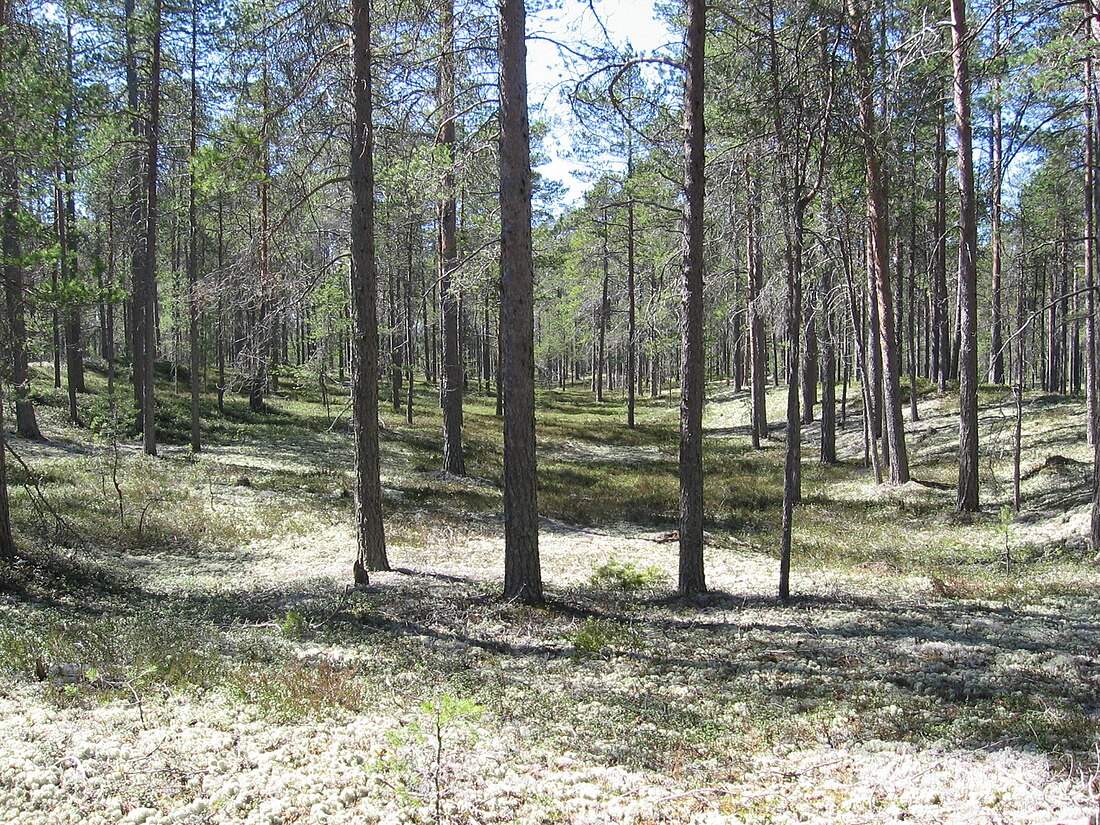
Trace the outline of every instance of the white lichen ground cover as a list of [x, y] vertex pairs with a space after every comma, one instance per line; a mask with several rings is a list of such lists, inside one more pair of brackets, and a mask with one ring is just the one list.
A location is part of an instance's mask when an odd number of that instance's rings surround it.
[[[197, 467], [171, 455], [166, 469], [181, 486], [170, 516], [212, 537], [200, 550], [172, 544], [98, 549], [117, 577], [92, 604], [87, 593], [2, 597], [0, 609], [0, 821], [18, 823], [745, 822], [1089, 823], [1098, 808], [1096, 730], [1100, 685], [1100, 580], [1088, 565], [1056, 557], [1084, 518], [1081, 505], [1058, 505], [1081, 481], [1029, 455], [1029, 495], [1049, 509], [1008, 527], [1009, 547], [1022, 556], [1034, 548], [1026, 569], [996, 566], [1004, 533], [995, 522], [959, 523], [915, 508], [944, 505], [951, 493], [916, 483], [898, 492], [877, 490], [857, 471], [831, 484], [829, 502], [809, 500], [803, 510], [806, 558], [796, 558], [796, 604], [774, 602], [776, 565], [764, 538], [715, 531], [706, 569], [713, 596], [690, 605], [664, 598], [674, 582], [676, 545], [662, 532], [625, 524], [582, 529], [545, 520], [540, 541], [550, 606], [536, 610], [497, 600], [503, 557], [500, 520], [480, 513], [465, 521], [406, 511], [391, 520], [393, 572], [377, 574], [368, 590], [347, 591], [353, 541], [339, 487], [295, 499], [254, 484], [214, 483], [213, 478], [332, 469], [333, 453], [265, 455], [262, 445], [212, 449]], [[969, 554], [987, 549], [993, 562], [968, 564], [956, 575], [907, 571], [896, 561], [839, 565], [820, 560], [837, 534], [866, 556], [904, 557], [905, 548], [954, 541]], [[835, 504], [892, 508], [902, 526], [854, 530], [834, 514]], [[949, 436], [950, 411], [932, 409], [915, 429], [916, 464]], [[593, 573], [615, 559], [646, 573], [639, 590], [592, 585]], [[78, 664], [77, 679], [37, 681], [26, 662]], [[740, 400], [714, 404], [708, 417], [714, 430], [737, 426]], [[416, 470], [390, 467], [390, 485]], [[481, 482], [438, 481], [459, 489]], [[47, 446], [34, 459], [54, 461]]]

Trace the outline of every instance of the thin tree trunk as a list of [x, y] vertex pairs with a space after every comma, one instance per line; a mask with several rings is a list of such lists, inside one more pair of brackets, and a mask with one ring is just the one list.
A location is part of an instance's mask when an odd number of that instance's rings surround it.
[[801, 424], [810, 424], [814, 422], [814, 407], [817, 402], [819, 374], [820, 370], [817, 328], [817, 293], [811, 280], [808, 289], [808, 295], [806, 300], [805, 339], [801, 360], [801, 391], [802, 395], [801, 414]]
[[16, 431], [21, 437], [39, 439], [43, 436], [38, 425], [34, 406], [30, 396], [30, 376], [28, 346], [25, 315], [24, 273], [21, 261], [22, 249], [19, 228], [19, 187], [14, 157], [5, 156], [3, 173], [5, 188], [3, 208], [2, 245], [4, 255], [3, 268], [5, 295], [12, 353], [12, 381], [15, 389]]
[[[224, 415], [224, 398], [227, 387], [226, 376], [226, 341], [224, 296], [219, 291], [218, 304], [217, 341], [217, 351], [216, 355], [218, 372], [217, 393], [217, 407], [220, 415]], [[224, 201], [219, 198], [218, 205], [218, 234], [217, 238], [218, 272], [224, 272], [225, 258]]]
[[746, 234], [746, 259], [748, 271], [748, 299], [750, 346], [751, 413], [752, 447], [759, 449], [762, 440], [767, 440], [769, 432], [766, 407], [767, 373], [763, 314], [759, 305], [762, 282], [762, 259], [758, 233], [756, 201], [748, 170], [746, 170], [746, 191], [748, 195], [748, 230]]
[[685, 142], [684, 203], [684, 241], [680, 323], [682, 344], [680, 426], [680, 502], [678, 591], [684, 596], [705, 592], [703, 517], [702, 415], [704, 398], [703, 322], [704, 210], [705, 177], [704, 92], [706, 7], [703, 0], [686, 0], [687, 14], [684, 61], [686, 69], [684, 105]]
[[[1085, 136], [1084, 159], [1085, 189], [1085, 271], [1086, 281], [1085, 370], [1088, 443], [1095, 445], [1100, 438], [1100, 405], [1097, 398], [1100, 393], [1100, 379], [1097, 368], [1098, 351], [1097, 334], [1097, 302], [1094, 290], [1096, 285], [1097, 236], [1097, 175], [1096, 94], [1092, 48], [1085, 52]], [[1094, 43], [1100, 33], [1095, 0], [1087, 0], [1088, 36]]]
[[423, 246], [418, 234], [418, 224], [414, 221], [410, 221], [409, 234], [407, 269], [407, 277], [404, 290], [404, 361], [406, 373], [406, 423], [413, 424], [414, 396], [415, 338], [413, 328], [412, 295], [413, 286], [414, 256], [415, 251]]
[[[872, 247], [868, 240], [865, 251], [867, 293], [866, 298], [867, 304], [864, 316], [866, 320], [865, 338], [868, 357], [871, 383], [870, 388], [873, 405], [870, 411], [873, 437], [877, 440], [882, 439], [883, 427], [883, 409], [882, 350], [879, 344], [879, 331], [881, 327], [874, 264], [871, 259]], [[884, 463], [889, 463], [889, 450], [888, 441], [883, 440], [882, 445]]]
[[[916, 241], [917, 215], [916, 198], [917, 194], [916, 169], [914, 166], [910, 184], [909, 213], [909, 260], [908, 301], [909, 310], [908, 319], [908, 368], [910, 407], [910, 421], [919, 421], [917, 376], [919, 365], [919, 354], [917, 327], [918, 307], [916, 300], [917, 245]], [[913, 151], [915, 156], [917, 150], [914, 137]]]
[[951, 0], [952, 47], [960, 193], [959, 319], [960, 355], [959, 362], [960, 388], [959, 475], [957, 506], [960, 511], [976, 511], [979, 507], [978, 461], [977, 288], [977, 230], [970, 106], [971, 97], [968, 54], [969, 40], [965, 15], [965, 0]]
[[852, 31], [853, 51], [859, 83], [859, 117], [864, 146], [868, 217], [870, 228], [870, 261], [873, 271], [879, 323], [878, 338], [881, 349], [884, 391], [884, 413], [890, 458], [889, 462], [891, 483], [904, 484], [910, 479], [903, 423], [899, 376], [900, 370], [894, 310], [892, 303], [887, 216], [887, 197], [885, 176], [880, 164], [879, 141], [873, 95], [870, 38], [857, 0], [849, 0], [849, 18]]
[[945, 392], [950, 370], [951, 355], [948, 296], [946, 274], [946, 177], [947, 169], [946, 132], [944, 106], [942, 102], [937, 108], [937, 129], [935, 159], [936, 166], [934, 192], [934, 217], [933, 232], [934, 249], [932, 323], [932, 357], [934, 377], [940, 392]]
[[144, 315], [143, 345], [144, 371], [142, 414], [143, 449], [146, 455], [157, 455], [157, 445], [155, 423], [155, 364], [157, 347], [156, 334], [156, 287], [158, 200], [158, 170], [160, 114], [161, 56], [161, 0], [154, 0], [150, 78], [150, 113], [147, 128], [146, 195], [146, 214], [143, 285]]
[[351, 0], [352, 33], [351, 44], [351, 67], [353, 91], [353, 119], [350, 173], [352, 203], [351, 226], [352, 265], [351, 276], [353, 407], [355, 450], [355, 507], [357, 554], [353, 567], [354, 583], [365, 586], [369, 581], [369, 571], [389, 570], [383, 529], [378, 430], [378, 361], [377, 266], [374, 231], [374, 148], [372, 94], [371, 0]]
[[[0, 375], [0, 559], [10, 561], [16, 557], [16, 548], [11, 526], [9, 497], [7, 481], [6, 462], [6, 435], [4, 427], [4, 381]], [[0, 15], [0, 22], [4, 19]]]
[[[82, 360], [79, 356], [79, 340], [80, 330], [78, 309], [74, 307], [66, 307], [66, 327], [63, 343], [59, 336], [58, 319], [59, 311], [56, 307], [53, 312], [55, 343], [55, 376], [60, 378], [60, 350], [64, 347], [66, 366], [66, 385], [70, 422], [77, 426], [81, 425], [78, 405], [75, 372], [79, 367], [81, 376], [83, 375]], [[57, 170], [57, 183], [55, 203], [58, 244], [60, 255], [59, 265], [61, 282], [68, 284], [72, 280], [76, 265], [75, 252], [71, 247], [70, 217], [62, 184], [64, 179], [60, 165]], [[70, 325], [71, 318], [75, 313], [77, 317], [75, 326]], [[72, 216], [75, 220], [75, 206]]]
[[779, 594], [780, 601], [788, 601], [790, 597], [790, 574], [793, 538], [793, 508], [801, 499], [801, 426], [799, 390], [800, 338], [802, 320], [801, 303], [802, 242], [804, 228], [804, 217], [802, 200], [796, 191], [792, 226], [788, 224], [787, 247], [787, 304], [786, 311], [788, 336], [787, 370], [786, 442], [782, 510]]
[[[198, 227], [197, 214], [197, 184], [193, 164], [189, 172], [188, 191], [188, 246], [187, 261], [189, 294], [188, 299], [189, 378], [190, 392], [190, 436], [192, 452], [201, 452], [200, 398], [199, 341], [200, 319], [198, 301]], [[189, 144], [190, 158], [195, 159], [197, 152], [198, 88], [197, 72], [198, 50], [198, 0], [192, 0], [191, 11], [190, 99]]]
[[502, 239], [501, 264], [504, 418], [505, 598], [541, 604], [543, 594], [538, 542], [534, 368], [533, 264], [530, 147], [526, 60], [526, 14], [524, 0], [500, 0], [500, 208]]
[[503, 355], [504, 349], [503, 322], [504, 316], [502, 283], [500, 279], [497, 280], [498, 304], [496, 335], [496, 348], [497, 354], [495, 374], [496, 403], [495, 408], [495, 414], [498, 418], [503, 417], [505, 400], [503, 390]]
[[[68, 280], [76, 276], [79, 271], [77, 264], [75, 179], [74, 170], [76, 160], [71, 153], [75, 152], [76, 141], [75, 128], [75, 110], [73, 24], [71, 15], [66, 12], [66, 96], [65, 129], [68, 147], [64, 161], [65, 200], [65, 241], [63, 249], [67, 257]], [[82, 331], [82, 307], [76, 302], [66, 308], [65, 330], [66, 380], [69, 397], [71, 422], [80, 424], [77, 395], [87, 392], [84, 368]]]
[[403, 345], [399, 321], [400, 285], [397, 267], [389, 266], [389, 293], [388, 308], [390, 335], [390, 399], [393, 412], [398, 414], [401, 410], [403, 401]]
[[145, 258], [148, 238], [146, 228], [148, 217], [145, 191], [143, 185], [141, 144], [145, 136], [145, 126], [140, 113], [140, 94], [136, 64], [137, 59], [135, 38], [138, 25], [136, 14], [136, 0], [125, 0], [125, 70], [127, 93], [127, 104], [131, 118], [132, 151], [130, 176], [129, 207], [132, 237], [130, 269], [132, 296], [131, 304], [130, 343], [137, 429], [141, 432], [145, 421], [144, 413], [146, 372], [145, 343], [146, 339]]
[[[634, 428], [635, 422], [636, 388], [638, 379], [636, 333], [636, 294], [635, 225], [634, 204], [632, 200], [627, 206], [627, 269], [628, 313], [627, 392], [627, 428]], [[628, 162], [628, 181], [632, 172], [633, 160], [632, 155]]]
[[[992, 98], [993, 104], [991, 130], [991, 159], [990, 168], [991, 190], [990, 228], [991, 283], [991, 297], [990, 368], [989, 375], [992, 382], [999, 385], [1004, 383], [1004, 370], [1002, 306], [1002, 199], [1003, 165], [1003, 137], [1001, 95], [1001, 78], [996, 71], [992, 79], [993, 91]], [[1001, 4], [993, 4], [993, 41], [995, 53], [999, 53], [1001, 45]]]
[[[51, 267], [51, 290], [55, 295], [59, 294], [59, 283], [67, 273], [64, 234], [64, 209], [61, 188], [61, 170], [57, 168], [53, 200], [54, 212], [54, 230], [62, 253], [56, 266]], [[53, 366], [54, 386], [56, 390], [62, 388], [62, 372], [61, 365], [63, 344], [61, 330], [59, 309], [55, 303], [50, 312], [51, 351]]]
[[454, 14], [453, 0], [445, 0], [441, 18], [442, 39], [438, 73], [440, 116], [441, 120], [437, 142], [447, 157], [443, 179], [443, 198], [439, 204], [440, 248], [440, 282], [443, 337], [442, 342], [443, 358], [441, 392], [443, 420], [443, 472], [459, 476], [465, 475], [462, 441], [463, 411], [463, 368], [460, 341], [460, 306], [458, 286], [452, 278], [457, 266], [457, 234], [454, 165], [455, 121], [455, 93]]
[[1014, 512], [1019, 513], [1021, 508], [1021, 469], [1023, 405], [1022, 400], [1022, 386], [1017, 383], [1014, 387], [1015, 411], [1014, 434], [1013, 467], [1013, 506]]
[[[113, 412], [115, 388], [115, 332], [114, 301], [109, 297], [105, 297], [101, 307], [104, 315], [103, 330], [103, 354], [107, 368], [108, 394]], [[117, 284], [114, 221], [114, 210], [113, 193], [108, 194], [108, 246], [106, 270], [106, 284], [113, 293]]]
[[831, 278], [831, 267], [827, 264], [822, 270], [820, 315], [822, 322], [821, 353], [821, 382], [822, 386], [820, 448], [822, 464], [836, 464], [836, 358], [835, 333], [831, 300], [832, 287]]
[[872, 380], [862, 320], [857, 316], [859, 301], [856, 293], [852, 259], [847, 242], [842, 247], [842, 260], [845, 271], [856, 356], [859, 368], [864, 410], [865, 451], [873, 469], [876, 484], [882, 484], [883, 477], [877, 442], [873, 432], [873, 403]]
[[[602, 273], [601, 300], [597, 315], [597, 352], [593, 370], [594, 376], [596, 401], [601, 403], [604, 399], [604, 370], [606, 362], [606, 334], [609, 311], [609, 300], [608, 295], [610, 274], [609, 269], [610, 262], [608, 244], [608, 237], [609, 231], [607, 210], [605, 206], [601, 228], [602, 249], [601, 253]], [[610, 369], [607, 375], [610, 379]]]

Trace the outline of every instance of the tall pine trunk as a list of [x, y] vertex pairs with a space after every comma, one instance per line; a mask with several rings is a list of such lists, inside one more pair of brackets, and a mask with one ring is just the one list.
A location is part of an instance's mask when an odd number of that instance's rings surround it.
[[136, 14], [136, 0], [125, 0], [125, 74], [127, 93], [127, 104], [131, 119], [132, 153], [130, 159], [130, 179], [128, 204], [130, 232], [131, 321], [129, 325], [130, 354], [132, 358], [132, 379], [136, 412], [135, 419], [138, 430], [142, 431], [145, 421], [144, 413], [146, 373], [145, 343], [146, 339], [145, 259], [147, 244], [146, 224], [147, 220], [146, 191], [144, 187], [142, 145], [145, 139], [145, 127], [140, 111], [140, 92], [137, 69], [137, 48], [135, 40], [139, 24]]
[[679, 466], [680, 470], [679, 568], [678, 591], [685, 596], [705, 592], [703, 516], [702, 417], [705, 386], [703, 348], [703, 272], [705, 168], [704, 91], [706, 8], [704, 0], [686, 0], [687, 16], [684, 63], [686, 68], [684, 99], [685, 162], [684, 181], [684, 239], [680, 323], [682, 345]]
[[822, 322], [821, 347], [821, 425], [820, 442], [821, 462], [827, 464], [833, 464], [837, 462], [836, 447], [836, 348], [834, 318], [831, 301], [832, 288], [831, 267], [827, 264], [822, 270], [820, 318]]
[[932, 315], [932, 356], [933, 376], [940, 392], [944, 392], [950, 375], [951, 349], [948, 290], [946, 272], [947, 196], [946, 192], [947, 170], [946, 130], [944, 106], [942, 102], [937, 108], [937, 130], [935, 155], [934, 204], [933, 234], [934, 250]]
[[445, 153], [445, 167], [443, 177], [443, 198], [439, 204], [439, 243], [442, 337], [441, 401], [443, 418], [443, 472], [455, 475], [465, 475], [462, 441], [463, 411], [463, 370], [460, 340], [460, 305], [458, 287], [453, 278], [457, 265], [457, 235], [454, 163], [455, 141], [455, 86], [454, 7], [453, 0], [445, 0], [441, 16], [441, 49], [438, 67], [438, 90], [441, 121], [436, 141]]
[[374, 231], [374, 150], [372, 94], [371, 0], [351, 0], [352, 33], [351, 40], [351, 66], [353, 93], [353, 115], [350, 172], [352, 202], [351, 235], [352, 387], [355, 452], [355, 509], [357, 554], [353, 569], [355, 583], [362, 586], [369, 582], [369, 571], [389, 570], [383, 529], [378, 431], [378, 377], [377, 267]]
[[951, 21], [959, 183], [960, 189], [959, 309], [958, 314], [960, 401], [958, 510], [975, 512], [979, 507], [978, 450], [977, 293], [977, 229], [971, 120], [971, 96], [968, 55], [969, 39], [966, 20], [965, 0], [951, 0]]
[[748, 230], [746, 234], [746, 262], [748, 274], [749, 352], [750, 367], [752, 447], [759, 448], [762, 440], [768, 439], [768, 427], [766, 403], [767, 375], [764, 322], [760, 302], [762, 286], [762, 260], [758, 231], [758, 214], [751, 180], [746, 169], [746, 181]]
[[146, 455], [157, 455], [157, 446], [155, 423], [155, 366], [157, 341], [156, 302], [157, 233], [158, 223], [158, 175], [160, 116], [161, 58], [161, 28], [162, 0], [154, 0], [150, 78], [149, 120], [147, 126], [146, 190], [145, 201], [146, 205], [143, 284], [143, 370], [145, 378], [142, 387], [142, 421], [143, 449]]
[[533, 263], [530, 146], [526, 61], [526, 16], [524, 0], [501, 0], [499, 43], [500, 81], [500, 166], [502, 371], [504, 403], [505, 598], [541, 604], [543, 595], [538, 543], [534, 369]]
[[[193, 164], [188, 179], [188, 239], [187, 266], [189, 296], [188, 301], [189, 383], [190, 440], [192, 452], [201, 452], [200, 407], [199, 341], [198, 272], [197, 184]], [[198, 89], [197, 71], [198, 53], [198, 0], [192, 0], [191, 11], [190, 99], [189, 142], [190, 157], [194, 159], [197, 153]]]
[[11, 527], [9, 498], [7, 482], [6, 463], [6, 435], [4, 427], [4, 381], [0, 375], [0, 560], [8, 561], [15, 557], [16, 549]]
[[[1005, 377], [1003, 345], [1002, 280], [1002, 263], [1003, 253], [1002, 228], [1003, 139], [1001, 92], [1001, 79], [995, 71], [993, 79], [993, 110], [991, 116], [991, 157], [990, 168], [991, 190], [990, 223], [991, 290], [990, 322], [990, 360], [989, 377], [993, 384], [1003, 384]], [[1001, 43], [1001, 6], [994, 3], [993, 14], [994, 48], [999, 54]]]
[[[595, 393], [597, 402], [602, 402], [604, 398], [604, 370], [607, 363], [606, 344], [606, 336], [609, 312], [609, 299], [610, 255], [608, 245], [609, 239], [608, 214], [605, 206], [603, 213], [603, 219], [601, 223], [601, 257], [602, 275], [600, 304], [597, 314], [597, 348], [594, 367]], [[607, 375], [610, 379], [610, 368]]]
[[859, 76], [859, 121], [863, 135], [868, 218], [870, 233], [869, 263], [874, 274], [872, 302], [877, 303], [878, 343], [881, 349], [882, 376], [884, 389], [883, 410], [886, 428], [891, 483], [902, 484], [910, 480], [904, 432], [900, 387], [900, 362], [889, 267], [889, 244], [887, 226], [887, 197], [885, 176], [881, 164], [878, 133], [873, 95], [870, 38], [858, 0], [849, 0], [849, 15], [856, 71]]
[[[635, 240], [634, 236], [635, 226], [634, 204], [631, 200], [627, 206], [627, 291], [628, 308], [627, 393], [627, 428], [634, 428], [635, 422], [636, 390], [638, 383], [636, 332], [636, 267]], [[633, 163], [631, 158], [628, 162], [628, 181]]]

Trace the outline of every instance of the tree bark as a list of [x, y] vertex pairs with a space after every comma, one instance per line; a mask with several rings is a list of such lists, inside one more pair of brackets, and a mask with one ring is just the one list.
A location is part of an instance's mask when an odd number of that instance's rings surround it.
[[879, 323], [878, 338], [881, 349], [884, 391], [884, 413], [890, 457], [890, 476], [892, 484], [904, 484], [910, 479], [904, 433], [899, 374], [900, 370], [894, 310], [892, 301], [887, 220], [887, 198], [885, 177], [881, 167], [872, 84], [870, 38], [857, 0], [849, 0], [849, 14], [856, 71], [859, 76], [859, 116], [864, 145], [868, 219], [870, 228], [870, 261], [873, 271]]
[[[66, 102], [65, 125], [67, 147], [64, 160], [65, 202], [65, 242], [63, 246], [68, 271], [67, 280], [77, 276], [79, 270], [77, 264], [75, 174], [76, 157], [75, 111], [73, 23], [71, 14], [66, 13]], [[65, 309], [65, 329], [66, 381], [70, 406], [70, 418], [74, 424], [80, 424], [77, 395], [87, 392], [85, 377], [82, 326], [82, 307], [78, 304], [72, 304]]]
[[[634, 204], [631, 200], [627, 206], [627, 259], [628, 323], [627, 380], [627, 428], [635, 428], [636, 388], [638, 384], [636, 333], [636, 281], [635, 239], [634, 237], [635, 225]], [[628, 163], [628, 182], [629, 180], [633, 162], [632, 155]]]
[[457, 232], [454, 165], [455, 141], [455, 83], [454, 0], [444, 0], [441, 17], [441, 51], [438, 66], [438, 88], [441, 119], [436, 141], [446, 154], [443, 178], [443, 198], [439, 205], [440, 249], [440, 273], [442, 340], [441, 402], [443, 418], [443, 472], [460, 476], [466, 475], [462, 443], [463, 411], [463, 369], [460, 336], [460, 295], [453, 277], [457, 267]]
[[[1097, 249], [1096, 226], [1097, 210], [1096, 107], [1093, 53], [1090, 48], [1085, 55], [1085, 104], [1084, 167], [1085, 245], [1084, 249], [1086, 287], [1085, 366], [1087, 431], [1088, 443], [1095, 445], [1100, 437], [1100, 411], [1097, 401], [1100, 379], [1097, 369], [1097, 303], [1095, 294]], [[1095, 42], [1097, 21], [1095, 0], [1087, 0], [1089, 38], [1091, 42]]]
[[21, 262], [22, 253], [18, 219], [20, 208], [18, 181], [14, 157], [5, 156], [3, 169], [5, 189], [3, 208], [2, 245], [4, 256], [3, 269], [6, 305], [11, 338], [12, 378], [15, 390], [16, 431], [21, 437], [39, 439], [43, 436], [38, 425], [34, 405], [30, 398], [30, 379], [28, 345], [25, 317], [25, 301], [23, 268]]
[[364, 585], [369, 582], [369, 571], [389, 570], [383, 529], [378, 428], [378, 377], [377, 266], [374, 231], [373, 105], [371, 27], [371, 0], [351, 0], [352, 33], [351, 38], [351, 68], [353, 92], [353, 114], [350, 177], [352, 201], [351, 236], [352, 383], [355, 450], [355, 507], [357, 555], [353, 568], [354, 584]]
[[801, 412], [801, 424], [810, 424], [814, 422], [814, 408], [818, 398], [818, 384], [820, 375], [819, 352], [817, 328], [817, 294], [811, 279], [806, 300], [805, 339], [801, 360], [801, 391], [802, 395]]
[[388, 306], [390, 337], [390, 395], [391, 407], [394, 413], [398, 413], [402, 410], [403, 396], [403, 351], [404, 343], [401, 336], [401, 326], [399, 322], [399, 309], [401, 288], [399, 276], [396, 266], [389, 266], [389, 285]]
[[[991, 157], [990, 168], [991, 190], [990, 225], [991, 285], [991, 299], [990, 364], [989, 375], [992, 383], [999, 385], [1004, 383], [1004, 375], [1002, 292], [1002, 194], [1003, 172], [1003, 133], [1001, 97], [1001, 83], [999, 72], [995, 71], [992, 79], [993, 91], [993, 108], [991, 118]], [[995, 54], [999, 55], [1001, 44], [1001, 4], [993, 4], [993, 38]]]
[[136, 0], [125, 0], [125, 72], [127, 92], [127, 104], [131, 118], [132, 149], [128, 208], [132, 235], [130, 262], [130, 272], [132, 296], [131, 304], [130, 343], [132, 362], [132, 372], [137, 428], [141, 432], [145, 423], [144, 407], [145, 401], [146, 365], [145, 349], [146, 335], [145, 258], [148, 240], [146, 191], [143, 186], [141, 143], [147, 140], [144, 123], [140, 113], [140, 91], [137, 72], [136, 32], [139, 22], [136, 16]]
[[[73, 350], [79, 351], [79, 321], [74, 330], [69, 329], [69, 319], [75, 308], [66, 307], [66, 327], [63, 339], [60, 334], [58, 324], [60, 308], [55, 306], [53, 313], [55, 349], [55, 376], [60, 388], [60, 349], [64, 349], [66, 365], [66, 385], [70, 422], [75, 425], [80, 425], [76, 385], [73, 379], [73, 361], [83, 361], [73, 358]], [[59, 279], [54, 280], [53, 285], [56, 289], [59, 282], [68, 284], [73, 276], [75, 260], [74, 250], [70, 248], [69, 216], [63, 184], [65, 174], [58, 163], [55, 193], [56, 227], [59, 253]], [[75, 346], [70, 336], [75, 333]]]
[[502, 239], [501, 258], [504, 425], [505, 598], [541, 604], [543, 596], [538, 540], [534, 366], [533, 266], [530, 146], [526, 61], [526, 17], [524, 0], [500, 0], [500, 206]]
[[414, 370], [416, 361], [412, 301], [414, 266], [414, 253], [423, 248], [419, 235], [419, 224], [410, 220], [409, 231], [407, 277], [404, 290], [404, 318], [403, 316], [406, 380], [405, 417], [408, 424], [413, 424], [414, 408]]
[[[188, 317], [190, 413], [190, 439], [192, 452], [198, 453], [202, 450], [201, 437], [200, 414], [199, 334], [200, 322], [198, 299], [198, 233], [197, 210], [197, 184], [193, 165], [189, 171], [188, 188], [188, 246], [187, 261], [189, 294], [188, 299]], [[194, 159], [197, 153], [198, 89], [197, 69], [198, 55], [198, 0], [192, 0], [191, 9], [190, 101], [189, 140], [190, 157]]]
[[749, 173], [746, 168], [746, 180], [748, 229], [746, 235], [746, 253], [748, 293], [752, 446], [759, 449], [763, 440], [767, 440], [769, 433], [766, 408], [767, 370], [765, 348], [765, 334], [763, 316], [759, 306], [760, 295], [762, 287], [762, 262], [758, 235], [756, 201]]
[[935, 160], [933, 242], [934, 250], [932, 318], [932, 355], [933, 377], [940, 392], [945, 392], [950, 371], [951, 349], [948, 295], [946, 273], [946, 191], [947, 169], [946, 132], [944, 105], [938, 106]]
[[146, 209], [143, 286], [144, 316], [143, 341], [144, 372], [142, 414], [143, 448], [145, 455], [157, 455], [157, 445], [155, 423], [155, 367], [157, 340], [156, 331], [156, 285], [158, 209], [158, 159], [159, 155], [162, 17], [162, 0], [154, 0], [150, 76], [150, 106], [147, 130], [146, 191]]
[[831, 299], [832, 287], [830, 266], [827, 264], [822, 270], [820, 315], [822, 322], [821, 351], [821, 382], [822, 386], [820, 448], [822, 463], [833, 464], [837, 462], [836, 447], [836, 355], [835, 332]]
[[7, 483], [6, 460], [6, 435], [4, 427], [4, 381], [0, 375], [0, 560], [11, 561], [16, 556], [16, 549], [11, 526], [9, 496]]
[[958, 167], [960, 192], [959, 313], [960, 355], [959, 359], [960, 401], [958, 511], [976, 511], [979, 507], [978, 448], [977, 297], [977, 230], [971, 121], [971, 95], [968, 54], [969, 41], [965, 13], [965, 0], [951, 0], [952, 55], [954, 72], [954, 94], [956, 117]]
[[804, 203], [796, 192], [793, 219], [787, 229], [787, 302], [786, 311], [788, 336], [787, 370], [786, 442], [782, 510], [779, 597], [784, 602], [790, 600], [790, 574], [793, 538], [793, 506], [801, 501], [801, 426], [799, 389], [800, 337], [802, 322], [801, 301], [802, 241], [804, 230]]
[[860, 302], [855, 289], [854, 267], [848, 242], [842, 242], [842, 261], [845, 272], [855, 349], [864, 407], [864, 426], [866, 458], [870, 460], [876, 483], [881, 485], [883, 478], [877, 442], [873, 430], [873, 411], [874, 407], [872, 387], [872, 380], [862, 321], [857, 315]]
[[[594, 367], [595, 393], [597, 402], [604, 402], [604, 370], [607, 363], [606, 346], [606, 334], [609, 315], [609, 290], [610, 266], [608, 214], [605, 206], [603, 213], [603, 219], [601, 223], [601, 255], [602, 275], [600, 304], [597, 314], [597, 349]], [[607, 375], [610, 379], [610, 368]]]
[[704, 93], [706, 7], [703, 0], [686, 0], [687, 16], [684, 63], [686, 68], [684, 99], [685, 164], [684, 179], [684, 238], [680, 322], [682, 346], [681, 368], [680, 443], [679, 457], [680, 479], [679, 569], [678, 590], [683, 596], [705, 592], [703, 516], [702, 416], [705, 385], [703, 350], [703, 271], [705, 171]]

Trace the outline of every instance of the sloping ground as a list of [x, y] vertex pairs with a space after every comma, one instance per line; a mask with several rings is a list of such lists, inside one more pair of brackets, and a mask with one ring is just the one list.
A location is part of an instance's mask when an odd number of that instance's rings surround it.
[[[767, 534], [735, 535], [715, 528], [707, 561], [712, 596], [691, 604], [666, 599], [674, 581], [676, 545], [667, 532], [617, 525], [590, 530], [545, 520], [540, 543], [551, 605], [536, 610], [496, 600], [503, 560], [500, 523], [490, 511], [440, 518], [431, 509], [405, 510], [391, 523], [393, 572], [378, 574], [368, 590], [347, 590], [352, 542], [341, 477], [331, 475], [329, 451], [310, 467], [308, 444], [274, 454], [257, 444], [216, 452], [212, 469], [169, 458], [159, 482], [182, 487], [149, 512], [145, 535], [191, 526], [203, 542], [153, 541], [98, 548], [100, 579], [68, 591], [34, 583], [0, 606], [0, 820], [29, 823], [599, 822], [1086, 823], [1099, 812], [1097, 731], [1100, 708], [1100, 581], [1092, 568], [1064, 554], [1069, 528], [1084, 516], [1080, 505], [1002, 527], [994, 516], [963, 524], [940, 512], [952, 493], [917, 483], [899, 491], [876, 491], [851, 464], [827, 479], [808, 468], [808, 503], [800, 514], [795, 605], [774, 602], [776, 569]], [[1030, 457], [1034, 500], [1072, 496], [1081, 480]], [[927, 478], [944, 471], [925, 454], [950, 424], [949, 411], [929, 408], [916, 454]], [[711, 439], [735, 442], [742, 399], [713, 404]], [[576, 440], [561, 460], [614, 459], [614, 450]], [[480, 482], [432, 481], [453, 496], [497, 494]], [[1042, 449], [1083, 460], [1061, 440]], [[833, 563], [838, 541], [857, 561]], [[630, 464], [646, 462], [646, 449], [626, 451]], [[73, 461], [40, 450], [35, 462]], [[1057, 425], [1035, 421], [1037, 435]], [[1009, 564], [999, 554], [1007, 534]]]

